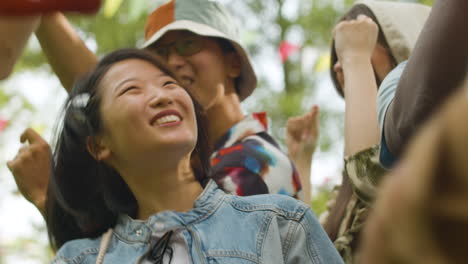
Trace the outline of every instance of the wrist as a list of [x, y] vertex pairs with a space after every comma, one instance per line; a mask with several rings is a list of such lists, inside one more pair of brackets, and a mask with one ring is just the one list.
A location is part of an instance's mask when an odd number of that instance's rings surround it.
[[303, 153], [301, 154], [303, 155], [289, 155], [290, 158], [296, 163], [300, 163], [309, 162], [311, 161], [313, 157], [314, 151], [311, 152]]
[[34, 199], [31, 199], [30, 201], [44, 216], [46, 204], [46, 197], [44, 196], [40, 196]]
[[371, 64], [371, 54], [370, 54], [366, 52], [355, 52], [351, 53], [347, 53], [340, 57], [340, 64], [341, 62], [343, 68], [349, 65], [349, 66], [353, 67], [357, 64], [367, 64], [367, 63]]

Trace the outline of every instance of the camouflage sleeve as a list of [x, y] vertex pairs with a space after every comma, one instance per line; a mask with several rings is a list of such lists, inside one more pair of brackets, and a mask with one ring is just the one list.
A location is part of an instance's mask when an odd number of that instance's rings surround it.
[[348, 175], [356, 195], [365, 203], [369, 205], [374, 199], [376, 195], [377, 186], [386, 171], [379, 163], [379, 144], [352, 155], [345, 158], [345, 171]]

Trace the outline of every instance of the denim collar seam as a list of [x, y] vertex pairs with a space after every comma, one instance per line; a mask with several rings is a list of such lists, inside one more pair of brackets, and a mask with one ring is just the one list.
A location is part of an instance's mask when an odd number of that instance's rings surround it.
[[294, 211], [284, 210], [273, 204], [251, 205], [244, 205], [240, 204], [235, 201], [230, 201], [231, 205], [237, 209], [240, 210], [250, 212], [263, 210], [261, 211], [270, 211], [275, 213], [288, 219], [299, 221], [303, 216], [305, 211], [305, 209], [301, 206], [296, 207]]
[[[209, 189], [207, 194], [205, 195], [202, 194], [202, 198], [206, 198], [201, 201], [198, 208], [206, 208], [207, 210], [189, 221], [183, 225], [178, 225], [182, 229], [195, 224], [207, 218], [217, 211], [222, 204], [226, 197], [226, 195], [223, 195], [221, 190], [217, 187], [216, 183], [213, 180], [208, 187]], [[151, 227], [151, 223], [155, 220], [145, 221], [132, 219], [128, 216], [123, 216], [127, 218], [124, 223], [115, 228], [115, 233], [119, 238], [120, 240], [135, 243], [141, 242], [142, 243], [148, 243], [150, 235], [146, 238], [146, 234], [143, 238], [134, 238], [134, 235], [129, 232], [128, 228], [132, 226], [132, 222], [136, 224], [139, 223], [140, 228], [144, 226], [153, 232], [156, 231]], [[174, 228], [169, 229], [174, 231]], [[213, 199], [214, 197], [219, 199]], [[215, 186], [211, 185], [215, 184]]]
[[70, 258], [66, 258], [62, 256], [57, 256], [57, 258], [53, 260], [56, 262], [56, 260], [64, 260], [67, 262], [71, 262], [77, 264], [82, 263], [82, 262], [86, 256], [93, 254], [98, 254], [99, 250], [99, 248], [91, 247], [93, 248], [88, 248], [80, 252], [77, 256]]
[[258, 255], [253, 254], [238, 250], [210, 250], [206, 252], [205, 251], [205, 256], [208, 257], [235, 257], [242, 258], [246, 259], [255, 263], [261, 263], [260, 259]]
[[205, 213], [200, 215], [196, 218], [187, 223], [186, 227], [187, 226], [192, 226], [200, 222], [214, 214], [221, 206], [225, 200], [226, 196], [227, 195], [221, 195], [217, 201], [213, 202], [213, 203], [210, 209]]

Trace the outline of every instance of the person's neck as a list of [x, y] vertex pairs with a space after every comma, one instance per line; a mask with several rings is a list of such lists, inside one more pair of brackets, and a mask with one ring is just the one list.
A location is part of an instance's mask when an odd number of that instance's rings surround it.
[[241, 110], [240, 101], [237, 95], [232, 93], [225, 96], [222, 101], [206, 110], [206, 114], [208, 122], [209, 137], [211, 145], [215, 144], [228, 130], [243, 119], [244, 115]]
[[168, 210], [183, 212], [189, 210], [193, 207], [195, 201], [204, 189], [196, 179], [190, 165], [190, 154], [177, 164], [174, 167], [169, 164], [165, 166], [158, 162], [151, 162], [155, 165], [138, 166], [138, 169], [124, 172], [128, 175], [127, 179], [132, 179], [127, 182], [138, 203], [138, 213], [137, 218], [143, 220], [156, 213]]

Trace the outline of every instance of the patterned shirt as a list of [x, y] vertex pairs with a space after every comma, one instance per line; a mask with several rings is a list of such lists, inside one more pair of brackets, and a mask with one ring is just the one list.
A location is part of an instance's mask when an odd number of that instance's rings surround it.
[[301, 186], [298, 173], [293, 164], [289, 159], [286, 154], [281, 151], [278, 145], [274, 140], [267, 132], [267, 117], [265, 112], [260, 113], [255, 113], [245, 118], [234, 126], [222, 137], [218, 141], [214, 146], [215, 152], [211, 155], [212, 175], [213, 179], [227, 192], [241, 196], [260, 194], [283, 194], [298, 198], [300, 197]]
[[[375, 145], [345, 158], [345, 167], [343, 173], [349, 177], [351, 185], [353, 189], [353, 193], [346, 206], [345, 213], [339, 226], [337, 236], [333, 243], [345, 262], [345, 263], [350, 264], [360, 263], [357, 248], [359, 244], [361, 233], [374, 200], [376, 198], [378, 186], [382, 179], [386, 171], [380, 164], [378, 159], [379, 155], [379, 145]], [[321, 216], [321, 222], [324, 223], [327, 221], [328, 214], [336, 204], [336, 199], [337, 195], [335, 194], [334, 200], [327, 203], [328, 211]]]

